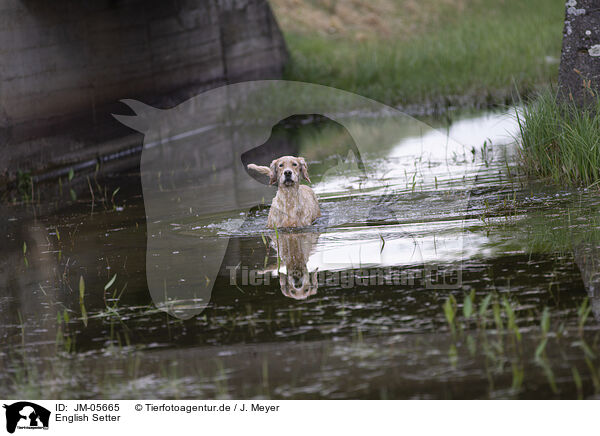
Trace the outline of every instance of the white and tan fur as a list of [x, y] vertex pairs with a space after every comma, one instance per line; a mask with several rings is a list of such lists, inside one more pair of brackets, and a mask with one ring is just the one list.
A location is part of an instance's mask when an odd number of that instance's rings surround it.
[[247, 168], [269, 176], [270, 183], [278, 186], [278, 191], [272, 202], [267, 222], [267, 227], [274, 228], [305, 227], [313, 223], [321, 214], [319, 205], [315, 194], [309, 186], [300, 184], [300, 176], [310, 183], [307, 166], [304, 157], [284, 156], [272, 161], [269, 167], [249, 164]]

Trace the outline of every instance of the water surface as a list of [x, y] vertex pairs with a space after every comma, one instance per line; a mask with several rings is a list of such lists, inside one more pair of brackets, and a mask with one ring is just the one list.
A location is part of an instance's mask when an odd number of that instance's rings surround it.
[[[187, 244], [216, 240], [228, 247], [208, 303], [200, 313], [185, 320], [165, 313], [191, 308], [198, 302], [166, 298], [158, 307], [149, 295], [146, 272], [146, 214], [137, 172], [91, 181], [94, 199], [82, 192], [77, 200], [60, 202], [52, 213], [43, 213], [43, 203], [3, 206], [4, 247], [0, 261], [0, 363], [0, 397], [38, 398], [507, 398], [589, 397], [598, 394], [598, 300], [596, 288], [596, 212], [600, 203], [595, 191], [558, 189], [523, 179], [516, 168], [515, 121], [511, 114], [493, 113], [462, 117], [433, 133], [408, 132], [393, 145], [362, 154], [368, 178], [353, 155], [334, 153], [336, 133], [317, 124], [305, 138], [301, 130], [291, 133], [289, 149], [308, 157], [312, 182], [324, 214], [311, 228], [276, 233], [265, 228], [269, 203], [212, 214], [184, 216], [160, 224]], [[192, 269], [198, 260], [175, 248], [171, 253], [182, 267]], [[229, 196], [214, 183], [213, 199]], [[184, 284], [186, 277], [170, 276], [170, 280]]]

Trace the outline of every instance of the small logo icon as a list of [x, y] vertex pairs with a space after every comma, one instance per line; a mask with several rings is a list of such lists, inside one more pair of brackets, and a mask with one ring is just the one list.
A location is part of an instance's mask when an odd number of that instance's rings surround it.
[[21, 401], [23, 402], [17, 402], [10, 405], [2, 405], [6, 410], [6, 428], [9, 433], [14, 433], [16, 429], [48, 429], [50, 416], [51, 412], [43, 407], [31, 402]]

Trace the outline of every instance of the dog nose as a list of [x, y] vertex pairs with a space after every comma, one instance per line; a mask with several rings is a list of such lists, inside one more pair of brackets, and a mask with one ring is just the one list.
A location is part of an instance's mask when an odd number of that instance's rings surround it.
[[284, 171], [284, 175], [286, 178], [290, 178], [292, 175], [292, 171], [290, 170], [286, 170]]
[[298, 274], [293, 274], [292, 278], [293, 280], [293, 284], [294, 288], [299, 288], [301, 287], [303, 283], [303, 279], [302, 275]]

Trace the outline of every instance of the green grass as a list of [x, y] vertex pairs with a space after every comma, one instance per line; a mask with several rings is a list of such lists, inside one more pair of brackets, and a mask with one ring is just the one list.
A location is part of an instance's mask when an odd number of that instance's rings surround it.
[[521, 165], [525, 172], [532, 177], [550, 180], [557, 184], [592, 186], [600, 181], [600, 98], [596, 99], [594, 105], [585, 110], [579, 108], [572, 103], [559, 101], [553, 92], [547, 91], [540, 94], [537, 99], [526, 106], [521, 113], [517, 115], [520, 129], [520, 143]]
[[317, 32], [287, 32], [283, 29], [291, 57], [285, 73], [286, 79], [322, 84], [361, 94], [387, 104], [401, 107], [418, 104], [453, 105], [484, 105], [510, 102], [515, 88], [523, 94], [556, 81], [564, 15], [564, 2], [544, 0], [471, 0], [462, 13], [450, 10], [439, 24], [420, 27], [406, 35], [384, 38], [368, 38], [363, 41], [323, 36]]

